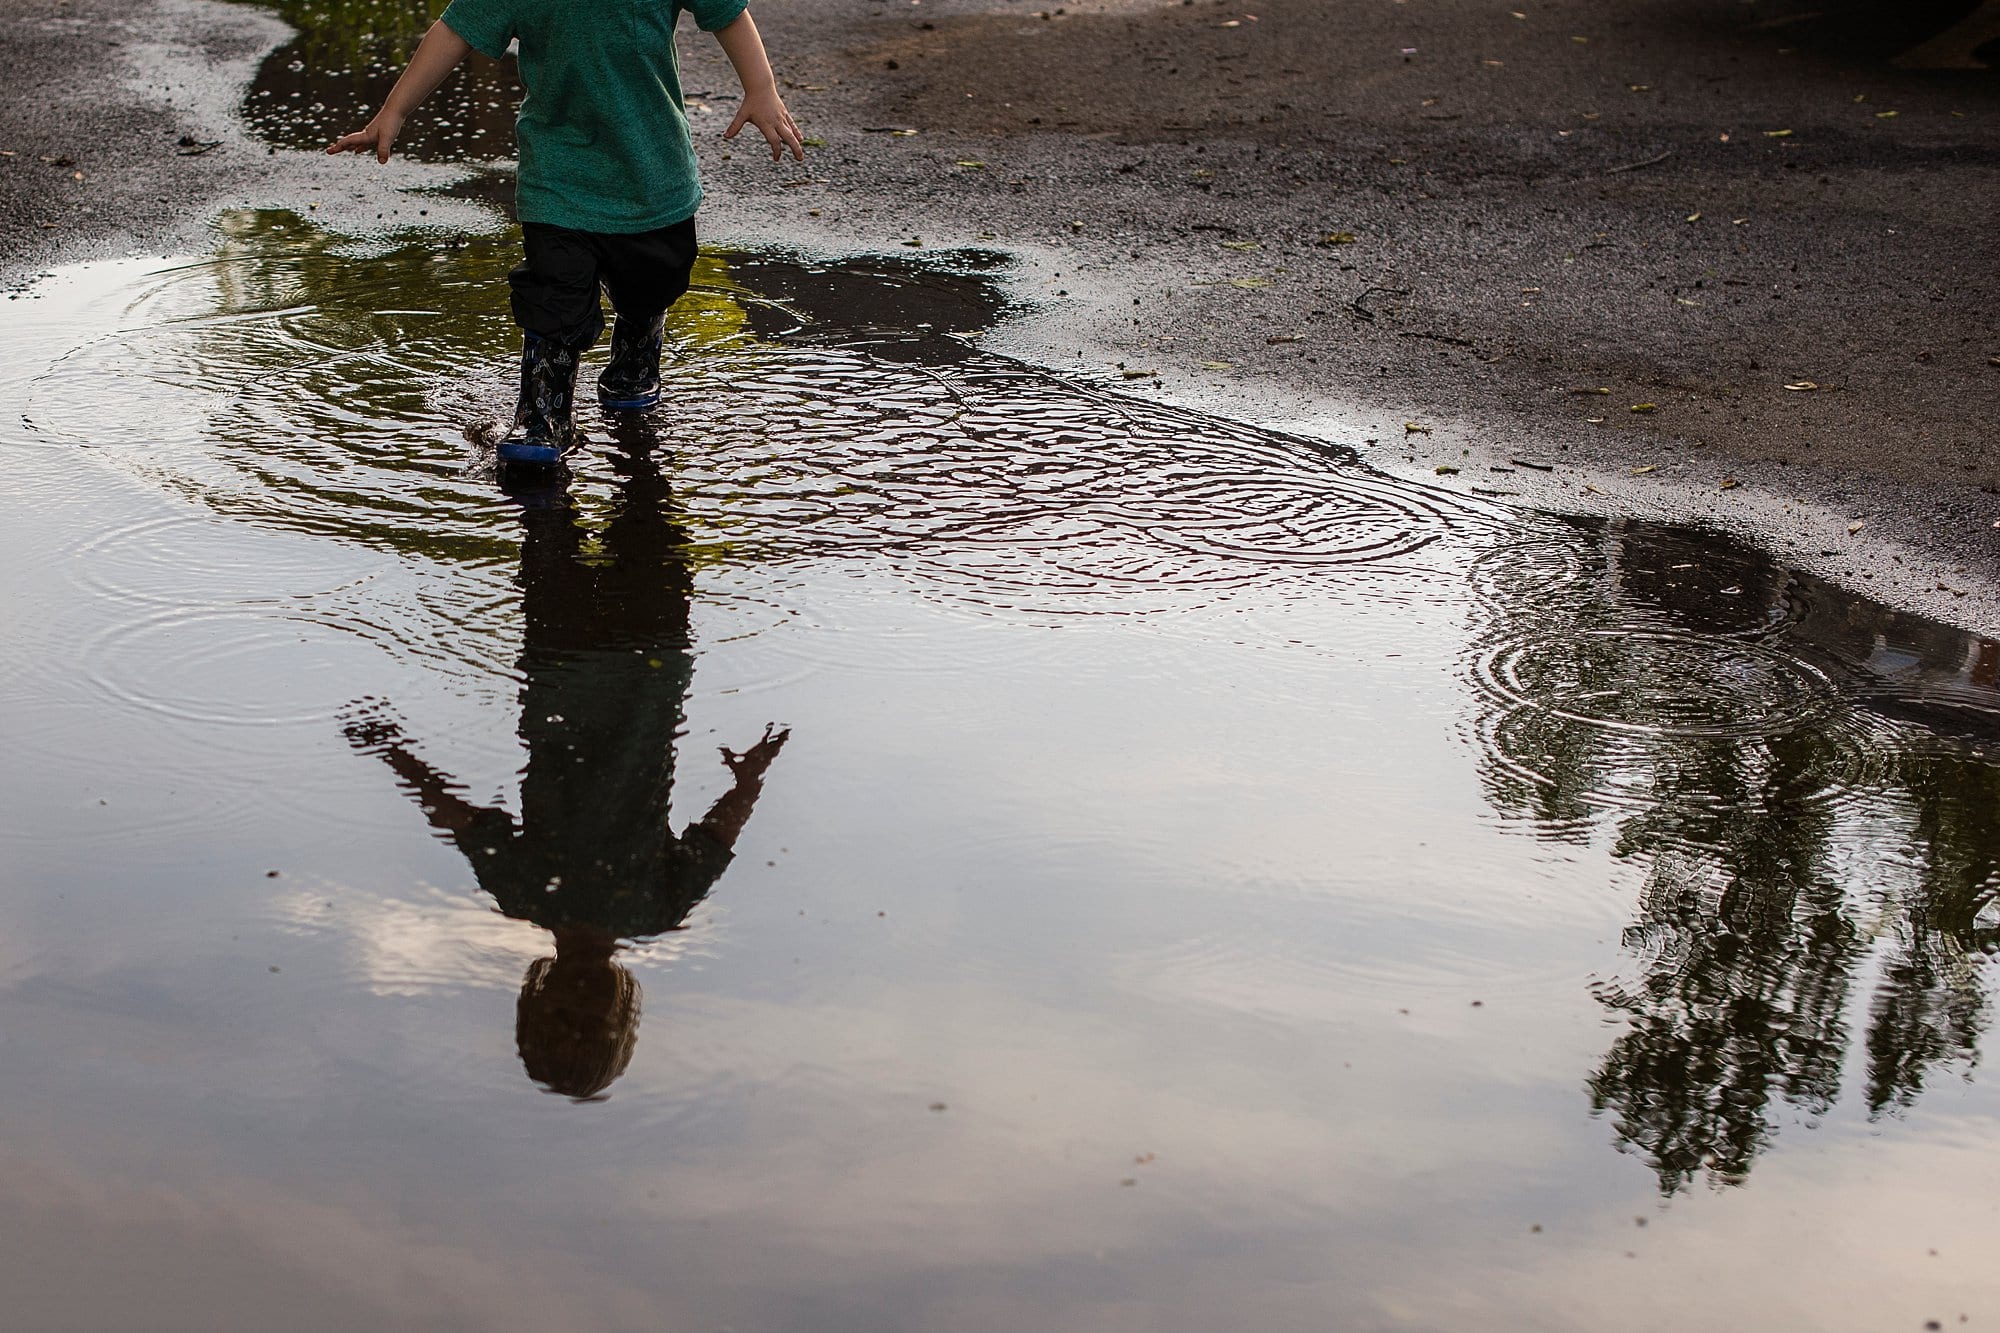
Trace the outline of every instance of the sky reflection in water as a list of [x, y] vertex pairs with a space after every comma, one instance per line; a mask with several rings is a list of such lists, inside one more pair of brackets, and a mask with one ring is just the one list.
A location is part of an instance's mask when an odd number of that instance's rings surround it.
[[[710, 255], [677, 322], [675, 401], [645, 424], [605, 425], [566, 490], [504, 493], [460, 429], [506, 399], [505, 242], [356, 249], [284, 215], [234, 215], [212, 261], [84, 272], [5, 335], [10, 549], [22, 570], [1, 715], [17, 740], [0, 1010], [12, 1283], [70, 1315], [115, 1317], [171, 1274], [226, 1324], [277, 1301], [307, 1325], [628, 1326], [871, 1328], [1324, 1326], [1602, 1326], [1642, 1303], [1861, 1327], [1993, 1293], [1969, 1253], [1994, 1101], [1970, 1076], [1990, 1015], [2000, 803], [1995, 644], [1894, 613], [1717, 538], [1661, 525], [1561, 522], [1384, 481], [1336, 449], [1053, 379], [953, 339], [995, 318], [986, 257], [808, 266], [772, 256]], [[130, 1258], [116, 1280], [69, 1290], [48, 1276], [113, 1243]], [[1758, 1263], [1813, 1275], [1810, 1294], [1768, 1288]]]

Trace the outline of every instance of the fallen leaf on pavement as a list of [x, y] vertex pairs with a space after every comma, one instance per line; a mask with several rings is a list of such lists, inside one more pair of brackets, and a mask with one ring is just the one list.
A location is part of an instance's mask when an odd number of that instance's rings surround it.
[[1303, 334], [1289, 333], [1287, 334], [1276, 334], [1268, 336], [1266, 340], [1267, 345], [1273, 345], [1304, 342]]
[[1434, 470], [1437, 475], [1456, 475], [1461, 471], [1458, 467], [1447, 464], [1437, 464]]
[[1234, 363], [1224, 361], [1208, 360], [1200, 363], [1203, 369], [1218, 371], [1232, 369]]
[[1355, 233], [1348, 231], [1334, 231], [1323, 234], [1319, 242], [1320, 246], [1333, 246], [1353, 244], [1359, 239]]
[[959, 160], [954, 164], [961, 168], [982, 170], [986, 168], [986, 163], [980, 160], [965, 159], [967, 160]]
[[1719, 484], [1719, 489], [1728, 490], [1738, 488], [1741, 484], [1740, 480], [1733, 477], [1724, 477]]
[[1431, 434], [1431, 427], [1415, 421], [1405, 421], [1403, 425], [1406, 435], [1419, 433], [1427, 435]]
[[1820, 386], [1815, 382], [1807, 380], [1784, 384], [1783, 388], [1789, 391], [1804, 392], [1817, 390]]
[[1612, 391], [1607, 387], [1572, 387], [1569, 392], [1576, 395], [1609, 395]]
[[1151, 370], [1127, 369], [1120, 372], [1123, 379], [1134, 380], [1146, 378], [1156, 378], [1159, 372]]
[[1649, 474], [1658, 470], [1658, 465], [1654, 464], [1648, 464], [1646, 465], [1636, 466], [1631, 469], [1632, 475], [1644, 475]]
[[1791, 129], [1781, 129], [1777, 130], [1770, 130], [1764, 132], [1765, 137], [1780, 138], [1792, 137], [1793, 132]]
[[1862, 531], [1865, 526], [1865, 521], [1859, 520], [1848, 523], [1847, 529], [1848, 535], [1854, 535]]
[[1657, 405], [1651, 402], [1645, 402], [1631, 405], [1629, 410], [1633, 413], [1638, 414], [1648, 414], [1657, 410]]

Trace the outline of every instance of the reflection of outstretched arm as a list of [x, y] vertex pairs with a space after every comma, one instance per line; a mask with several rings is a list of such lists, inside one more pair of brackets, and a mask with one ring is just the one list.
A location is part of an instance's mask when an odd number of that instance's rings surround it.
[[480, 824], [498, 817], [511, 823], [506, 813], [475, 805], [464, 798], [457, 783], [412, 753], [398, 724], [376, 707], [351, 713], [342, 730], [355, 749], [380, 756], [412, 794], [434, 828], [456, 838]]
[[790, 731], [768, 724], [761, 740], [745, 751], [738, 753], [724, 747], [720, 751], [735, 780], [731, 789], [718, 799], [705, 816], [687, 829], [682, 838], [699, 836], [722, 852], [731, 851], [760, 794], [764, 774], [788, 738]]

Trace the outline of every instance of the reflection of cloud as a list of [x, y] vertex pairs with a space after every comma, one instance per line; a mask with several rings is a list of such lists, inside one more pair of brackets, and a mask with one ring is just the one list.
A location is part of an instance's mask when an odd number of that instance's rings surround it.
[[[1399, 1064], [1391, 1081], [1384, 1039], [1330, 1022], [1306, 1036], [1290, 1024], [1242, 1028], [1232, 1016], [1190, 1011], [1176, 1035], [989, 991], [945, 987], [811, 1009], [702, 996], [685, 1015], [657, 1008], [648, 1020], [676, 1034], [669, 1062], [636, 1063], [625, 1089], [629, 1104], [657, 1104], [723, 1070], [739, 1092], [704, 1115], [723, 1140], [683, 1147], [656, 1169], [631, 1171], [618, 1209], [654, 1216], [696, 1249], [681, 1261], [714, 1281], [800, 1295], [822, 1283], [896, 1310], [907, 1327], [1066, 1327], [1091, 1300], [1064, 1277], [1077, 1267], [1098, 1275], [1083, 1282], [1128, 1309], [1114, 1327], [1211, 1328], [1230, 1325], [1229, 1312], [1269, 1308], [1264, 1274], [1324, 1274], [1323, 1296], [1366, 1301], [1370, 1269], [1390, 1273], [1412, 1262], [1409, 1232], [1421, 1226], [1433, 1248], [1504, 1228], [1514, 1182], [1551, 1170], [1567, 1149], [1545, 1108], [1569, 1095], [1568, 1072], [1511, 1070], [1514, 1089], [1489, 1089], [1482, 1135], [1468, 1138], [1451, 1107], [1453, 1091], [1518, 1057], [1496, 1053], [1483, 1062], [1458, 1038], [1405, 1040], [1436, 1059]], [[993, 1317], [965, 1322], [960, 1302], [972, 1298]], [[1510, 1146], [1504, 1164], [1488, 1155], [1489, 1136]]]
[[0, 1153], [0, 1286], [8, 1292], [7, 1321], [14, 1328], [132, 1328], [166, 1330], [415, 1328], [545, 1332], [576, 1327], [575, 1311], [590, 1310], [598, 1327], [657, 1328], [658, 1300], [648, 1291], [612, 1279], [570, 1251], [521, 1248], [518, 1236], [503, 1244], [485, 1226], [450, 1237], [409, 1217], [385, 1197], [315, 1187], [309, 1195], [211, 1163], [172, 1185], [103, 1170], [39, 1148], [32, 1153]]
[[2000, 1218], [1985, 1204], [2000, 1187], [2000, 1165], [1991, 1150], [1989, 1124], [1977, 1119], [1938, 1124], [1920, 1141], [1855, 1136], [1800, 1159], [1777, 1154], [1759, 1172], [1768, 1188], [1691, 1194], [1636, 1221], [1635, 1210], [1608, 1208], [1502, 1242], [1490, 1267], [1404, 1287], [1397, 1297], [1413, 1326], [1470, 1329], [1812, 1329], [1835, 1333], [1923, 1327], [1928, 1319], [1958, 1328], [1960, 1314], [1990, 1310], [1999, 1291], [1987, 1258], [2000, 1243]]
[[[518, 990], [527, 964], [553, 953], [552, 937], [540, 928], [505, 917], [483, 899], [430, 886], [418, 886], [412, 898], [392, 898], [343, 887], [337, 893], [301, 891], [278, 898], [271, 909], [278, 920], [297, 932], [341, 937], [345, 952], [345, 966], [372, 994], [411, 996], [460, 989]], [[670, 964], [700, 946], [689, 932], [669, 935], [633, 947], [620, 956], [627, 965], [639, 969]], [[712, 907], [704, 910], [704, 921], [717, 914]]]

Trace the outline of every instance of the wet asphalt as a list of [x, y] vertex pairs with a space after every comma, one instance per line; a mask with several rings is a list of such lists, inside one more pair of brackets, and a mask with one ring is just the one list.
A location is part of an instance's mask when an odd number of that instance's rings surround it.
[[[1444, 486], [1584, 512], [1668, 514], [1747, 531], [1799, 561], [1962, 622], [2000, 567], [2000, 269], [2000, 75], [1977, 65], [2000, 52], [1992, 4], [1683, 0], [1533, 4], [1452, 0], [1058, 5], [1001, 0], [858, 4], [805, 0], [758, 11], [794, 110], [817, 143], [805, 168], [776, 168], [741, 146], [705, 145], [710, 234], [784, 234], [828, 248], [906, 253], [975, 244], [1019, 254], [1025, 352], [1130, 389], [1339, 432], [1383, 470]], [[58, 259], [173, 246], [201, 233], [218, 202], [280, 202], [340, 176], [231, 132], [236, 88], [283, 30], [232, 4], [20, 0], [0, 40], [11, 75], [1, 92], [0, 272], [13, 287]], [[690, 36], [683, 55], [699, 128], [721, 129], [733, 84], [711, 43]]]

